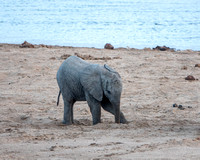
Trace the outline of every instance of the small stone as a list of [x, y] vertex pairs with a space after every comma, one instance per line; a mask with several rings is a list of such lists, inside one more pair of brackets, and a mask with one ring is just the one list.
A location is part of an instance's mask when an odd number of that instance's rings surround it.
[[185, 108], [184, 109], [182, 105], [180, 105], [177, 107], [181, 110], [184, 110]]
[[57, 146], [51, 146], [50, 149], [50, 151], [54, 151], [56, 147]]
[[186, 80], [190, 80], [191, 81], [196, 80], [192, 75], [188, 75], [185, 79]]
[[173, 107], [177, 107], [179, 106], [175, 103], [174, 105], [173, 103]]
[[13, 130], [10, 128], [5, 129], [6, 132], [11, 132]]
[[180, 69], [185, 70], [187, 70], [187, 68], [188, 67], [184, 66]]
[[97, 144], [95, 143], [91, 143], [90, 146], [97, 146]]
[[200, 64], [195, 64], [195, 67], [199, 67], [200, 69]]
[[51, 57], [50, 60], [56, 60], [56, 58], [55, 57]]
[[24, 115], [20, 116], [20, 118], [21, 120], [25, 120], [29, 118], [29, 116], [27, 115]]

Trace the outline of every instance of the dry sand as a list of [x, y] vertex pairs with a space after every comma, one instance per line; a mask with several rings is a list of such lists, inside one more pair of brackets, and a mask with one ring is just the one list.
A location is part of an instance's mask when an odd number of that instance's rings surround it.
[[[119, 49], [111, 50], [88, 48], [81, 48], [50, 46], [35, 46], [35, 48], [19, 48], [19, 45], [4, 44], [0, 44], [0, 143], [0, 159], [200, 159], [200, 68], [194, 66], [200, 62], [200, 52], [189, 51], [191, 50], [174, 52], [168, 51], [153, 51], [149, 49], [140, 50], [132, 49]], [[102, 123], [94, 126], [92, 124], [89, 108], [85, 102], [79, 102], [74, 105], [75, 124], [70, 126], [65, 126], [61, 124], [63, 116], [63, 102], [61, 98], [60, 105], [56, 107], [56, 101], [58, 93], [58, 88], [56, 80], [56, 73], [60, 65], [68, 55], [75, 55], [80, 55], [92, 63], [107, 64], [119, 72], [123, 80], [123, 91], [121, 99], [121, 109], [130, 124], [114, 124], [114, 116], [102, 110]], [[191, 81], [184, 80], [187, 75], [192, 75], [199, 80]], [[175, 103], [183, 105], [184, 110], [171, 107]]]

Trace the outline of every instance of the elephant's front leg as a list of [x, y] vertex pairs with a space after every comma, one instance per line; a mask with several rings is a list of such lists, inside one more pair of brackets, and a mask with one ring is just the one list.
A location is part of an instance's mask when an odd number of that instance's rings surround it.
[[69, 102], [65, 100], [64, 101], [64, 113], [63, 124], [71, 125], [73, 122], [73, 105], [74, 103], [73, 102]]
[[[111, 103], [107, 100], [103, 100], [101, 104], [104, 110], [105, 110], [109, 112], [114, 115], [115, 115], [115, 112], [113, 107]], [[120, 114], [120, 123], [124, 123], [122, 124], [128, 123], [128, 122], [125, 117], [123, 113], [121, 111]]]
[[88, 104], [90, 108], [90, 110], [92, 114], [93, 121], [93, 125], [94, 125], [101, 122], [101, 106], [99, 101], [98, 101], [90, 95], [88, 94], [86, 94], [86, 99]]

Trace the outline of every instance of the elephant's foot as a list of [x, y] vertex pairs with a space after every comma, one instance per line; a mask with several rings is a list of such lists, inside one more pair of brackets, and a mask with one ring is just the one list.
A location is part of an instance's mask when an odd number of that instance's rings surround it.
[[62, 124], [68, 125], [72, 125], [72, 122], [67, 122], [64, 120], [63, 119]]
[[129, 123], [128, 122], [124, 116], [122, 112], [120, 114], [120, 123], [125, 124]]
[[93, 121], [93, 125], [97, 125], [95, 124], [101, 123], [101, 120], [97, 119], [99, 120], [96, 119], [94, 120]]
[[124, 117], [124, 119], [120, 119], [120, 123], [125, 124], [129, 123], [128, 122]]

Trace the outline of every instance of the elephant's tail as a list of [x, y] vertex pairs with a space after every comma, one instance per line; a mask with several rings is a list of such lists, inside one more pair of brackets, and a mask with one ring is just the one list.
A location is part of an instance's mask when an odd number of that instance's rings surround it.
[[57, 98], [57, 107], [59, 104], [59, 100], [61, 92], [60, 90]]

